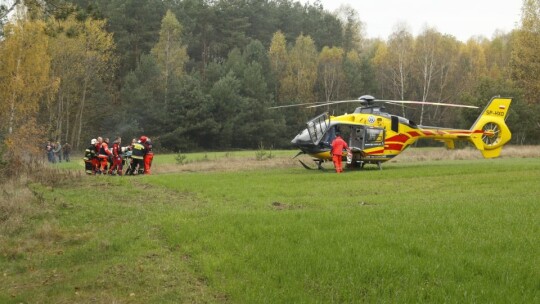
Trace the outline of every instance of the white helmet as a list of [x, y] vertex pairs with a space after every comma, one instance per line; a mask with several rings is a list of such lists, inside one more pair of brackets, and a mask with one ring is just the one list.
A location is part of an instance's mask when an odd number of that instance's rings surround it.
[[97, 140], [96, 139], [92, 139], [91, 142], [91, 144], [96, 144], [97, 142]]

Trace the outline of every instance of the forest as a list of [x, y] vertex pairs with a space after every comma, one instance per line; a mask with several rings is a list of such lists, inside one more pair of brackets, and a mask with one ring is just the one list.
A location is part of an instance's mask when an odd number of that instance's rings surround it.
[[[251, 149], [259, 147], [288, 148], [292, 137], [303, 128], [307, 119], [325, 111], [338, 115], [355, 109], [353, 105], [311, 109], [300, 107], [268, 109], [273, 106], [350, 99], [369, 94], [381, 99], [413, 100], [483, 106], [495, 95], [514, 98], [507, 124], [513, 132], [512, 144], [540, 144], [540, 103], [537, 94], [540, 84], [540, 0], [523, 0], [521, 23], [510, 33], [498, 32], [491, 37], [476, 37], [464, 42], [428, 26], [416, 37], [404, 26], [396, 25], [394, 32], [385, 40], [366, 38], [363, 24], [354, 8], [344, 6], [330, 13], [317, 1], [305, 4], [289, 0], [4, 0], [0, 8], [0, 138], [4, 157], [43, 148], [44, 141], [51, 140], [71, 143], [76, 150], [85, 149], [91, 138], [123, 136], [125, 143], [131, 138], [143, 134], [152, 138], [158, 151], [182, 152], [240, 149]], [[436, 125], [469, 128], [481, 109], [457, 111], [439, 107], [427, 107], [423, 109], [399, 108], [391, 110], [422, 125]]]

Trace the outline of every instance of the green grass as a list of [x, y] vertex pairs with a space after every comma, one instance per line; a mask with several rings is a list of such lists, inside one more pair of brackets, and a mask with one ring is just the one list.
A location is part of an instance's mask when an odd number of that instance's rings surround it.
[[[256, 151], [250, 150], [245, 150], [222, 152], [208, 152], [186, 153], [179, 153], [185, 156], [185, 163], [194, 162], [200, 162], [222, 160], [226, 160], [232, 158], [249, 158], [254, 159], [257, 157], [257, 153], [265, 153], [266, 159], [270, 155], [273, 157], [293, 157], [298, 151], [288, 150], [281, 150], [261, 149]], [[81, 155], [74, 154], [71, 158], [70, 162], [63, 161], [55, 164], [50, 164], [51, 167], [55, 167], [63, 169], [77, 169], [84, 168], [84, 163]], [[154, 158], [153, 162], [156, 166], [167, 164], [177, 164], [176, 158], [178, 154], [158, 154], [159, 156]]]
[[[179, 153], [186, 157], [186, 162], [199, 162], [203, 161], [226, 160], [230, 158], [256, 158], [258, 153], [264, 153], [265, 156], [272, 155], [272, 157], [292, 157], [298, 151], [286, 150], [275, 150], [267, 149], [263, 148], [256, 151], [248, 150], [233, 151], [223, 152], [209, 152], [187, 153]], [[166, 154], [164, 155], [160, 155], [160, 157], [156, 157], [156, 164], [169, 164], [176, 163], [176, 158], [178, 154]]]
[[157, 175], [131, 178], [85, 177], [77, 184], [52, 189], [33, 184], [34, 190], [43, 193], [46, 201], [44, 211], [30, 219], [28, 229], [7, 236], [0, 248], [0, 303], [43, 302], [216, 303], [290, 303], [435, 302], [532, 303], [540, 301], [540, 239], [539, 235], [540, 159], [497, 159], [488, 160], [387, 163], [382, 170], [349, 171], [340, 175], [327, 171], [307, 171], [300, 167], [238, 172], [209, 172]]

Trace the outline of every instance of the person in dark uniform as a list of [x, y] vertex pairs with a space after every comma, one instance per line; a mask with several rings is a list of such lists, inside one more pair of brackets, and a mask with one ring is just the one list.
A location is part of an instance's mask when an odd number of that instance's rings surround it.
[[132, 144], [132, 152], [131, 156], [132, 160], [130, 165], [126, 172], [126, 175], [140, 174], [144, 174], [144, 157], [146, 154], [146, 147], [141, 143], [141, 139], [135, 143]]
[[83, 159], [85, 163], [85, 173], [89, 175], [91, 175], [95, 174], [95, 161], [96, 155], [95, 146], [97, 142], [96, 138], [91, 140], [91, 144], [85, 151], [84, 157]]

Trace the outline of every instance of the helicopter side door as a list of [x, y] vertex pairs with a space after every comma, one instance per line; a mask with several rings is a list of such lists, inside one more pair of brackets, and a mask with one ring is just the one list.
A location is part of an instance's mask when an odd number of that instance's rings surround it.
[[320, 115], [307, 122], [307, 130], [311, 140], [313, 144], [318, 145], [323, 138], [326, 132], [330, 127], [330, 121], [329, 117], [327, 113], [324, 113]]
[[351, 150], [355, 151], [359, 151], [363, 150], [364, 144], [365, 131], [363, 127], [364, 126], [352, 126], [351, 129], [349, 140], [349, 146]]

